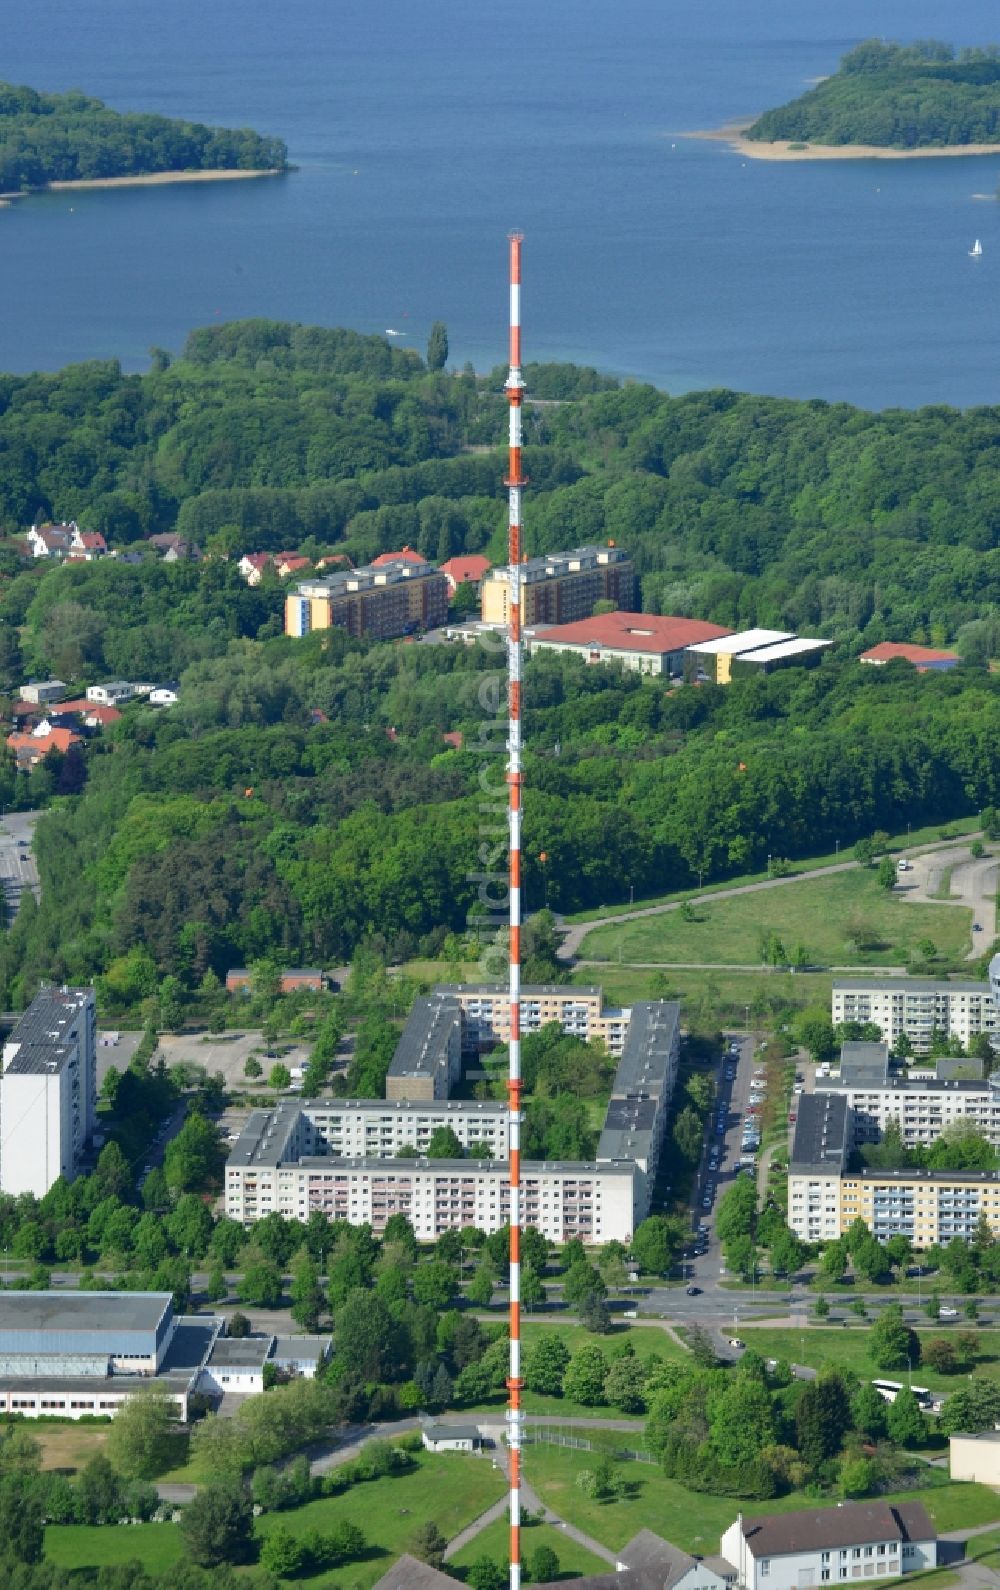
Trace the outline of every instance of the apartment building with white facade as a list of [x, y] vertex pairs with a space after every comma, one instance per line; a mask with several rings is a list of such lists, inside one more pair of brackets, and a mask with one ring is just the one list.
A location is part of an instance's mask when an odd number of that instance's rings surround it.
[[[455, 1013], [465, 1019], [452, 988], [442, 988], [416, 1006], [387, 1079], [387, 1089], [409, 1087], [411, 1096], [361, 1101], [330, 1099], [291, 1101], [253, 1113], [230, 1154], [226, 1170], [226, 1214], [247, 1226], [274, 1210], [303, 1220], [314, 1210], [381, 1229], [391, 1214], [404, 1211], [422, 1239], [430, 1240], [456, 1226], [475, 1223], [490, 1232], [505, 1224], [509, 1216], [506, 1107], [502, 1102], [437, 1098], [432, 1091], [453, 1081]], [[680, 1041], [680, 1008], [675, 1002], [641, 1002], [629, 1012], [606, 1119], [594, 1164], [530, 1164], [523, 1166], [526, 1220], [557, 1242], [577, 1236], [588, 1243], [628, 1239], [649, 1208], [677, 1070]], [[463, 1147], [493, 1157], [450, 1162], [423, 1158], [435, 1130], [450, 1126]], [[466, 1045], [478, 1050], [484, 1041], [480, 1007], [474, 1001]], [[487, 1019], [502, 1026], [505, 1014], [491, 1001]], [[561, 1009], [573, 1022], [579, 1018], [570, 997]], [[591, 1020], [595, 1002], [588, 999], [581, 1021]], [[423, 1097], [413, 1095], [414, 1078], [424, 1089]], [[600, 1012], [600, 989], [583, 991], [594, 995]], [[417, 1158], [396, 1156], [415, 1149]]]
[[1000, 1147], [1000, 1078], [980, 1081], [945, 1080], [891, 1076], [883, 1083], [845, 1083], [840, 1077], [816, 1077], [815, 1096], [840, 1095], [845, 1098], [852, 1115], [852, 1144], [879, 1143], [890, 1122], [898, 1123], [905, 1147], [931, 1146], [950, 1125], [968, 1121], [995, 1146]]
[[739, 1516], [721, 1538], [720, 1555], [735, 1568], [735, 1590], [799, 1590], [847, 1581], [895, 1577], [937, 1566], [937, 1532], [922, 1505], [916, 1502], [895, 1503], [871, 1501], [754, 1517]]
[[[420, 1241], [434, 1241], [445, 1231], [471, 1225], [490, 1233], [503, 1228], [510, 1219], [509, 1172], [506, 1160], [336, 1159], [326, 1155], [283, 1161], [264, 1148], [249, 1161], [235, 1167], [230, 1159], [226, 1173], [226, 1214], [248, 1225], [275, 1210], [288, 1217], [306, 1221], [314, 1211], [353, 1224], [369, 1223], [378, 1235], [392, 1215], [400, 1213], [410, 1220]], [[533, 1163], [522, 1163], [522, 1220], [558, 1244], [577, 1236], [586, 1243], [630, 1240], [634, 1228], [633, 1165], [563, 1162]]]
[[60, 1176], [70, 1181], [77, 1175], [86, 1143], [93, 1132], [96, 1119], [96, 1009], [93, 989], [43, 988], [18, 1021], [4, 1045], [0, 1065], [0, 1190], [13, 1195], [29, 1193], [41, 1198]]
[[906, 1169], [851, 1168], [851, 1152], [857, 1141], [850, 1104], [843, 1093], [819, 1093], [801, 1097], [789, 1168], [787, 1217], [789, 1226], [804, 1242], [832, 1241], [847, 1232], [855, 1220], [861, 1219], [881, 1242], [894, 1235], [907, 1235], [918, 1250], [946, 1243], [956, 1236], [971, 1240], [982, 1217], [1000, 1235], [1000, 1171], [958, 1171]]
[[960, 1040], [967, 1048], [982, 1032], [992, 1036], [1000, 1047], [1000, 1025], [995, 987], [989, 982], [901, 977], [835, 979], [832, 988], [831, 1019], [835, 1025], [845, 1022], [875, 1023], [891, 1049], [895, 1050], [904, 1033], [918, 1055], [928, 1053], [935, 1031]]

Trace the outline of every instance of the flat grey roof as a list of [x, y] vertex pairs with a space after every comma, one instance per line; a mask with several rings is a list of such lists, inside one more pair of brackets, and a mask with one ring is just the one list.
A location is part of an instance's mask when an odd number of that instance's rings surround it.
[[288, 1100], [280, 1103], [272, 1109], [260, 1109], [252, 1111], [228, 1157], [228, 1164], [234, 1166], [262, 1166], [272, 1168], [295, 1157], [292, 1153], [292, 1146], [302, 1113], [301, 1107], [296, 1101]]
[[249, 1368], [262, 1367], [269, 1355], [273, 1344], [273, 1337], [269, 1335], [245, 1338], [217, 1337], [207, 1361], [208, 1367], [242, 1367]]
[[816, 1076], [814, 1084], [816, 1094], [855, 1091], [889, 1092], [902, 1094], [911, 1093], [948, 1093], [989, 1095], [990, 1090], [990, 1080], [974, 1081], [930, 1078], [918, 1079], [890, 1076], [885, 1081], [845, 1080], [838, 1076], [822, 1077]]
[[0, 1288], [0, 1331], [52, 1331], [61, 1332], [107, 1330], [154, 1331], [166, 1312], [172, 1308], [171, 1294], [154, 1292], [66, 1291], [13, 1291]]
[[[358, 1171], [378, 1175], [406, 1176], [413, 1170], [449, 1173], [495, 1171], [507, 1178], [508, 1174], [507, 1161], [499, 1159], [491, 1160], [460, 1159], [454, 1160], [407, 1157], [395, 1160], [366, 1157], [355, 1158], [303, 1157], [297, 1162], [301, 1168], [337, 1174]], [[600, 1164], [574, 1161], [522, 1162], [522, 1174], [537, 1175], [548, 1173], [574, 1173], [581, 1175], [632, 1174], [631, 1164]]]
[[72, 1052], [70, 1041], [93, 997], [91, 989], [42, 988], [16, 1023], [5, 1045], [5, 1051], [12, 1051], [4, 1066], [4, 1072], [16, 1074], [42, 1074], [58, 1072], [66, 1062]]
[[429, 1423], [423, 1427], [422, 1433], [433, 1440], [481, 1439], [479, 1427], [471, 1423]]
[[305, 1335], [301, 1336], [278, 1336], [275, 1340], [271, 1359], [277, 1363], [288, 1362], [319, 1362], [329, 1351], [332, 1345], [332, 1337], [319, 1335]]
[[507, 1111], [506, 1103], [495, 1100], [475, 1100], [447, 1099], [416, 1101], [374, 1100], [366, 1099], [358, 1100], [329, 1097], [306, 1101], [300, 1107], [302, 1113], [310, 1117], [331, 1113], [338, 1114], [350, 1113], [392, 1115], [452, 1113], [458, 1115], [475, 1114], [505, 1116]]
[[904, 976], [891, 976], [860, 978], [835, 978], [832, 984], [833, 991], [875, 992], [927, 994], [951, 994], [958, 993], [991, 995], [990, 982], [960, 979], [940, 979]]
[[432, 1076], [449, 1065], [449, 1042], [454, 1038], [461, 1045], [461, 1011], [456, 1001], [448, 995], [436, 991], [430, 995], [417, 997], [398, 1042], [388, 1073], [391, 1077]]
[[842, 1086], [882, 1086], [889, 1079], [889, 1057], [888, 1044], [881, 1042], [847, 1041], [841, 1045], [840, 1079]]
[[1000, 1170], [964, 1171], [909, 1169], [875, 1169], [866, 1167], [856, 1172], [850, 1172], [850, 1179], [889, 1183], [895, 1181], [918, 1180], [925, 1183], [944, 1182], [958, 1182], [980, 1185], [1000, 1183]]
[[846, 1164], [849, 1146], [848, 1139], [849, 1112], [846, 1098], [843, 1093], [805, 1094], [799, 1097], [796, 1123], [790, 1162], [790, 1171], [800, 1173], [812, 1170], [829, 1174], [842, 1170]]
[[637, 1098], [627, 1099], [611, 1098], [597, 1149], [597, 1161], [644, 1158], [649, 1156], [653, 1132], [659, 1111], [658, 1101], [650, 1098]]
[[632, 1006], [628, 1029], [612, 1087], [613, 1097], [661, 1092], [666, 1084], [675, 1047], [679, 1041], [680, 1005], [673, 1001], [640, 1001]]

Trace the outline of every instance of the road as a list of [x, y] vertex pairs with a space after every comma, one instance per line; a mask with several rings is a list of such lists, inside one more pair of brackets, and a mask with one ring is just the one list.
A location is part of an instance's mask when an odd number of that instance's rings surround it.
[[[995, 936], [998, 860], [991, 856], [954, 861], [954, 851], [937, 850], [913, 857], [911, 869], [897, 876], [896, 891], [906, 900], [939, 904], [954, 904], [972, 911], [972, 942], [966, 958], [976, 960]], [[940, 892], [950, 865], [950, 894], [942, 897]]]
[[[558, 959], [573, 962], [585, 938], [593, 929], [678, 910], [683, 902], [678, 899], [593, 919], [589, 922], [563, 926], [564, 938], [557, 952]], [[823, 867], [778, 878], [766, 878], [751, 883], [689, 896], [693, 904], [709, 904], [713, 901], [779, 888], [790, 887], [821, 877], [852, 870], [858, 866], [854, 858]], [[941, 846], [940, 842], [907, 850], [907, 856], [912, 859], [932, 852], [944, 858], [942, 867], [950, 857], [959, 858], [974, 838], [982, 838], [982, 834], [970, 834], [954, 845]], [[985, 864], [996, 867], [996, 862]]]
[[41, 896], [37, 869], [31, 847], [35, 825], [41, 813], [35, 812], [12, 812], [5, 814], [0, 822], [0, 880], [8, 923], [13, 920], [19, 908], [22, 895], [26, 889], [31, 889], [37, 899]]

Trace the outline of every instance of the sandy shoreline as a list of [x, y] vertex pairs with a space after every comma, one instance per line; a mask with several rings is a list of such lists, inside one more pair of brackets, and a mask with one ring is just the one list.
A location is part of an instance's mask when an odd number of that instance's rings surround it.
[[282, 174], [278, 169], [245, 170], [241, 169], [219, 169], [152, 173], [97, 179], [85, 179], [51, 182], [36, 191], [71, 191], [89, 189], [109, 189], [134, 186], [153, 186], [167, 184], [249, 179]]
[[744, 136], [746, 129], [752, 123], [744, 121], [713, 130], [689, 132], [673, 136], [723, 142], [734, 152], [746, 158], [768, 161], [804, 162], [822, 160], [878, 159], [882, 160], [993, 155], [1000, 158], [1000, 144], [975, 144], [939, 147], [925, 147], [907, 150], [860, 144], [836, 145], [809, 145], [804, 148], [794, 148], [789, 140], [778, 140], [770, 143], [751, 140]]

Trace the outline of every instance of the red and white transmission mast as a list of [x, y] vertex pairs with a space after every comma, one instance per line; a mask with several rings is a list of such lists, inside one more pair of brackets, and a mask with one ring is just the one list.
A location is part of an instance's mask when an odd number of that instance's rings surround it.
[[507, 644], [508, 672], [509, 900], [509, 981], [510, 1023], [508, 1093], [508, 1137], [510, 1200], [509, 1328], [510, 1338], [508, 1423], [510, 1534], [510, 1590], [519, 1590], [521, 1579], [520, 1526], [520, 1483], [522, 1446], [520, 1300], [521, 1195], [520, 1154], [521, 1102], [521, 821], [522, 817], [521, 702], [522, 639], [521, 634], [522, 491], [525, 484], [521, 458], [521, 410], [524, 387], [521, 369], [520, 287], [522, 234], [510, 234], [510, 298], [509, 373], [506, 385], [509, 403], [509, 465], [505, 482], [509, 496], [508, 569], [509, 610]]

